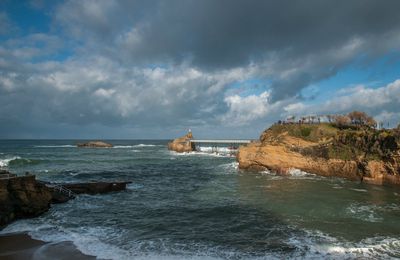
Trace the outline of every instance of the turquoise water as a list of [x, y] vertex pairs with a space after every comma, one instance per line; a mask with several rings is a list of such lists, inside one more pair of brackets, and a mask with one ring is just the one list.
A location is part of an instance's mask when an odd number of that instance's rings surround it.
[[0, 144], [0, 166], [19, 174], [29, 171], [35, 173], [38, 179], [49, 181], [76, 182], [95, 180], [128, 180], [133, 182], [126, 191], [102, 195], [82, 195], [67, 203], [54, 205], [49, 212], [37, 218], [17, 221], [5, 228], [1, 233], [26, 231], [35, 238], [47, 241], [72, 241], [82, 252], [103, 258], [122, 259], [224, 259], [306, 258], [317, 259], [368, 258], [400, 258], [400, 189], [367, 185], [336, 178], [325, 178], [294, 170], [289, 177], [278, 176], [270, 172], [248, 172], [238, 170], [235, 158], [198, 152], [191, 154], [177, 154], [166, 149], [166, 141], [148, 140], [109, 141], [116, 147], [108, 149], [90, 149], [76, 148], [74, 140], [56, 140], [24, 141], [2, 140]]

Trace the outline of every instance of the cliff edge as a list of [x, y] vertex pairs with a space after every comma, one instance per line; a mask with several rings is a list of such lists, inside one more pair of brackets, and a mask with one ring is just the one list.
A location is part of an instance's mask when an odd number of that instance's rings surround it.
[[237, 158], [240, 169], [253, 169], [257, 170], [268, 169], [281, 174], [287, 174], [290, 169], [295, 168], [311, 173], [324, 176], [334, 176], [376, 184], [391, 184], [400, 185], [400, 129], [378, 130], [366, 126], [350, 127], [338, 126], [330, 123], [310, 124], [302, 124], [275, 124], [261, 134], [259, 141], [239, 148]]
[[195, 151], [195, 147], [194, 143], [191, 143], [190, 140], [193, 139], [193, 136], [191, 132], [189, 130], [189, 133], [182, 137], [174, 139], [173, 141], [168, 143], [168, 149], [173, 151], [181, 153], [186, 152], [190, 152]]

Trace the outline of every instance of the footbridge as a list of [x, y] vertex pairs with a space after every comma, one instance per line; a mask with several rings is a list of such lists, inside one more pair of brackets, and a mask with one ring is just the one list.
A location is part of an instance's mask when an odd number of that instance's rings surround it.
[[190, 142], [196, 144], [233, 144], [231, 145], [238, 144], [247, 144], [252, 142], [252, 140], [236, 139], [190, 139]]
[[239, 145], [251, 143], [252, 141], [253, 140], [241, 139], [190, 139], [189, 141], [190, 143], [195, 145], [197, 151], [209, 153], [222, 154], [235, 155], [237, 152]]

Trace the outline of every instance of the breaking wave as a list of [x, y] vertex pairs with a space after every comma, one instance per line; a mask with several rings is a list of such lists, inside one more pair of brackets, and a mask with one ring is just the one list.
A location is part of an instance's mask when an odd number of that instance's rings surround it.
[[4, 159], [0, 159], [0, 167], [17, 166], [30, 165], [34, 165], [40, 163], [40, 160], [27, 159], [19, 157], [20, 156], [14, 156], [12, 157], [6, 158]]
[[63, 229], [51, 224], [38, 223], [34, 220], [24, 220], [12, 224], [5, 228], [0, 234], [26, 232], [35, 239], [47, 242], [56, 242], [71, 241], [82, 253], [96, 256], [102, 259], [197, 259], [270, 259], [286, 259], [290, 258], [301, 259], [392, 259], [400, 256], [400, 239], [395, 237], [382, 237], [378, 236], [364, 239], [354, 242], [348, 241], [330, 236], [319, 231], [304, 230], [301, 234], [292, 234], [283, 242], [296, 250], [286, 252], [272, 251], [254, 255], [237, 250], [220, 248], [193, 241], [188, 241], [184, 244], [176, 244], [168, 239], [142, 240], [135, 240], [122, 244], [116, 244], [112, 241], [122, 240], [128, 231], [120, 228], [102, 227], [79, 227]]
[[35, 148], [76, 148], [76, 145], [37, 145], [35, 146], [33, 147]]
[[342, 241], [337, 238], [332, 237], [319, 231], [306, 231], [306, 236], [290, 238], [288, 243], [294, 246], [304, 252], [304, 255], [300, 258], [309, 259], [390, 259], [400, 257], [400, 238], [390, 237], [375, 237], [367, 238], [357, 242]]

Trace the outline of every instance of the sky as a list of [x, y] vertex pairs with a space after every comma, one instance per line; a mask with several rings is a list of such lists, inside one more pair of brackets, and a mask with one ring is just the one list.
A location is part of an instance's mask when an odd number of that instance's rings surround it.
[[185, 134], [189, 127], [197, 138], [258, 138], [262, 131], [278, 120], [294, 115], [343, 114], [355, 110], [365, 111], [389, 127], [396, 127], [400, 119], [400, 0], [339, 0], [335, 1], [315, 0], [240, 0], [120, 0], [22, 1], [0, 0], [0, 138], [143, 139], [170, 139]]

